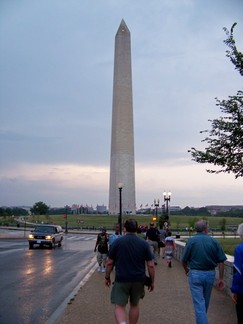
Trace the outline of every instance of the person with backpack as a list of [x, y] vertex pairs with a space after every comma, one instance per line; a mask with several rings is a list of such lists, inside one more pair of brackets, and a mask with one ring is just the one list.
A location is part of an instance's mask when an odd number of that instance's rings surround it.
[[158, 245], [160, 234], [158, 230], [155, 226], [154, 223], [150, 223], [150, 227], [147, 231], [146, 234], [146, 238], [149, 245], [152, 253], [154, 257], [154, 264], [157, 265], [158, 254], [159, 248], [158, 250]]
[[158, 230], [160, 234], [159, 236], [158, 249], [158, 253], [160, 257], [160, 253], [163, 259], [165, 258], [165, 244], [166, 232], [164, 228], [160, 224], [160, 229]]
[[[120, 238], [115, 240], [110, 250], [106, 265], [105, 284], [108, 287], [112, 287], [111, 294], [111, 303], [115, 305], [115, 315], [116, 323], [124, 324], [129, 323], [138, 323], [139, 315], [139, 302], [145, 295], [145, 284], [148, 288], [148, 292], [152, 292], [154, 289], [154, 282], [155, 272], [153, 258], [149, 246], [146, 241], [136, 236], [138, 225], [136, 219], [129, 219], [124, 223], [125, 234]], [[113, 285], [110, 276], [114, 266], [115, 264], [115, 279]], [[126, 309], [128, 303], [129, 305], [129, 310], [127, 315]], [[145, 276], [147, 271], [149, 276]], [[128, 322], [126, 320], [128, 316]]]
[[94, 250], [94, 252], [97, 252], [97, 261], [99, 266], [98, 268], [98, 272], [105, 272], [105, 267], [108, 251], [108, 244], [109, 238], [107, 233], [106, 232], [106, 228], [102, 228], [102, 232], [97, 235], [97, 238]]

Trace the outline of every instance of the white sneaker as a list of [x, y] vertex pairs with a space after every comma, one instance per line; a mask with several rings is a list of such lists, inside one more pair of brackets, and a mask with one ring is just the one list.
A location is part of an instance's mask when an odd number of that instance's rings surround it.
[[102, 268], [101, 271], [103, 274], [105, 272], [105, 268]]
[[99, 266], [97, 271], [100, 272], [102, 272], [102, 268], [103, 267]]

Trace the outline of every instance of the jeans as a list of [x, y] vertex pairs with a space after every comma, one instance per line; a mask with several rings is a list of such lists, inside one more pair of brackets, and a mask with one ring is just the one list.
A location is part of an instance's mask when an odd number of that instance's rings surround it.
[[189, 283], [192, 297], [193, 301], [195, 314], [196, 318], [196, 323], [199, 324], [208, 324], [207, 316], [207, 312], [209, 304], [211, 294], [214, 282], [215, 276], [215, 270], [206, 271], [200, 270], [190, 270], [189, 273]]
[[236, 312], [237, 312], [238, 324], [242, 324], [243, 322], [243, 294], [241, 294], [237, 293], [237, 297]]

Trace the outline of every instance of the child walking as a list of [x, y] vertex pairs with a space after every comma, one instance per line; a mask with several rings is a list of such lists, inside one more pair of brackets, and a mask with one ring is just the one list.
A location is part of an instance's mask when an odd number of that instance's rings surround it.
[[171, 230], [167, 232], [167, 237], [165, 239], [165, 254], [167, 263], [170, 268], [172, 267], [172, 260], [174, 252], [176, 247], [174, 238], [172, 236]]

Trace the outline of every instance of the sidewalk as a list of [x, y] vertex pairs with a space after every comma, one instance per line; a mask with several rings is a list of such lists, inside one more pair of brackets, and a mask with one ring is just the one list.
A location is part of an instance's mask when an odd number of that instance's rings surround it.
[[[173, 260], [172, 268], [168, 268], [165, 260], [160, 259], [156, 267], [155, 290], [150, 293], [147, 290], [144, 299], [140, 301], [140, 311], [139, 324], [176, 324], [180, 323], [187, 324], [195, 324], [195, 318], [188, 282], [181, 264], [177, 261]], [[114, 306], [110, 302], [110, 292], [111, 288], [106, 287], [104, 283], [104, 273], [99, 273], [95, 271], [87, 282], [78, 292], [74, 299], [70, 301], [61, 317], [55, 324], [72, 324], [76, 323], [89, 324], [115, 324], [114, 313]], [[213, 289], [208, 314], [209, 324], [237, 324], [235, 307], [230, 297], [223, 292]]]

